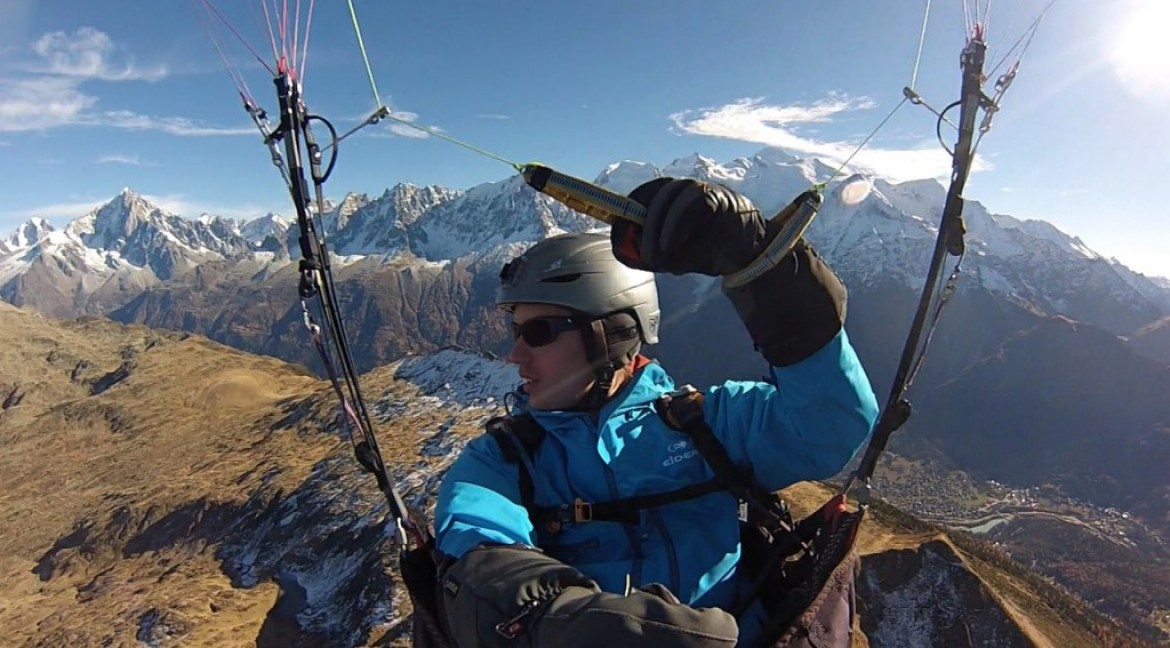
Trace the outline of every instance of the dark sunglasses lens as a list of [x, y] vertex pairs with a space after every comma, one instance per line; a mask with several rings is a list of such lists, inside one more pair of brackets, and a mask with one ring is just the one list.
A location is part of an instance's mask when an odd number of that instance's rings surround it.
[[534, 318], [521, 323], [512, 322], [513, 339], [523, 338], [526, 345], [533, 348], [547, 345], [555, 341], [561, 332], [572, 329], [572, 322], [567, 318], [560, 319], [550, 318]]
[[539, 347], [549, 344], [554, 341], [557, 336], [551, 321], [544, 319], [533, 319], [525, 322], [520, 326], [520, 335], [528, 346], [533, 347]]

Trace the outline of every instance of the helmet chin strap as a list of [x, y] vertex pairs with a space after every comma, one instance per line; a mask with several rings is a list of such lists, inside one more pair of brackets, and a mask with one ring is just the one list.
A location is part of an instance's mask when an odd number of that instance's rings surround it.
[[594, 370], [595, 380], [591, 389], [582, 399], [576, 409], [591, 411], [599, 410], [608, 400], [617, 368], [609, 357], [603, 320], [595, 319], [590, 322], [589, 330], [582, 329], [587, 359]]
[[617, 312], [600, 318], [589, 320], [589, 325], [581, 328], [587, 360], [594, 374], [595, 380], [591, 388], [574, 409], [585, 411], [597, 411], [609, 401], [614, 384], [622, 368], [630, 366], [639, 353], [641, 347], [639, 333], [635, 319], [629, 313]]

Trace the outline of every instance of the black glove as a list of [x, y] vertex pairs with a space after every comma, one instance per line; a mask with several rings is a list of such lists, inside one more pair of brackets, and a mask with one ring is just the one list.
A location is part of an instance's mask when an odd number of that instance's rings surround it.
[[690, 179], [659, 178], [643, 184], [633, 190], [628, 196], [647, 208], [643, 227], [620, 219], [612, 225], [611, 235], [615, 256], [626, 265], [638, 269], [677, 274], [696, 273], [718, 276], [741, 270], [756, 258], [770, 239], [766, 230], [766, 221], [748, 198], [726, 187]]
[[662, 585], [652, 585], [624, 596], [602, 592], [596, 583], [573, 568], [531, 548], [515, 545], [485, 545], [471, 551], [442, 572], [441, 581], [443, 604], [449, 631], [459, 648], [484, 647], [511, 648], [545, 646], [561, 648], [592, 648], [599, 646], [710, 648], [735, 646], [739, 633], [735, 618], [719, 608], [696, 609], [682, 604]]
[[[643, 227], [621, 220], [612, 225], [611, 236], [615, 256], [627, 266], [661, 272], [725, 275], [742, 269], [756, 259], [783, 227], [783, 222], [765, 220], [749, 200], [727, 187], [686, 179], [659, 178], [640, 185], [628, 195], [648, 208]], [[815, 353], [836, 335], [845, 320], [846, 292], [844, 285], [812, 247], [801, 238], [779, 264], [745, 285], [725, 290], [759, 351], [771, 365], [785, 366], [797, 363]]]
[[834, 338], [843, 326], [846, 314], [847, 292], [844, 285], [828, 265], [809, 244], [800, 239], [787, 256], [776, 266], [745, 285], [723, 289], [747, 329], [756, 347], [772, 366], [788, 366], [808, 358]]

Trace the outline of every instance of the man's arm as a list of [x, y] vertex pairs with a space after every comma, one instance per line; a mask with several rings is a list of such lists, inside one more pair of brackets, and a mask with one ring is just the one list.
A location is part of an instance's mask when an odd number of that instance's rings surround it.
[[843, 328], [829, 343], [801, 362], [784, 367], [771, 367], [777, 386], [759, 382], [730, 382], [710, 388], [704, 400], [705, 417], [735, 463], [752, 467], [757, 481], [771, 491], [802, 480], [828, 478], [840, 471], [856, 453], [870, 432], [878, 413], [877, 401], [862, 367]]
[[441, 483], [435, 510], [436, 547], [447, 556], [458, 558], [482, 543], [536, 545], [534, 530], [527, 511], [521, 503], [519, 488], [519, 465], [505, 460], [499, 445], [491, 435], [485, 434], [468, 443]]
[[825, 479], [837, 473], [850, 461], [870, 432], [879, 412], [871, 385], [844, 329], [847, 292], [842, 282], [813, 248], [801, 240], [781, 263], [745, 285], [725, 290], [759, 351], [771, 365], [775, 386], [763, 384], [726, 385], [712, 390], [714, 398], [707, 399], [709, 420], [737, 463], [750, 463], [761, 485], [774, 490], [804, 479]]
[[[728, 383], [710, 390], [704, 404], [706, 418], [736, 463], [753, 466], [762, 485], [778, 488], [803, 479], [828, 477], [840, 470], [855, 453], [876, 420], [877, 406], [872, 389], [843, 328], [846, 312], [846, 288], [825, 261], [804, 241], [799, 239], [782, 261], [748, 283], [724, 290], [756, 346], [771, 366], [778, 388], [764, 383]], [[725, 276], [748, 266], [782, 230], [783, 222], [765, 220], [749, 199], [725, 186], [688, 179], [657, 178], [634, 189], [629, 196], [647, 207], [644, 226], [615, 222], [611, 236], [616, 257], [628, 266], [655, 271]]]

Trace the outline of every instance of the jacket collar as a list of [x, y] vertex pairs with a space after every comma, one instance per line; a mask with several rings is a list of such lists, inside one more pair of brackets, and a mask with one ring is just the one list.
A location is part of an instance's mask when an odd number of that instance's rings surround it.
[[656, 400], [663, 394], [672, 391], [675, 387], [672, 379], [657, 361], [639, 355], [635, 360], [636, 369], [633, 376], [603, 407], [598, 414], [598, 418], [595, 422], [591, 413], [573, 410], [543, 410], [529, 409], [527, 405], [527, 396], [519, 392], [512, 410], [512, 415], [531, 414], [544, 429], [549, 430], [584, 421], [590, 429], [597, 427], [599, 422], [604, 422], [617, 413], [632, 409], [642, 408]]

